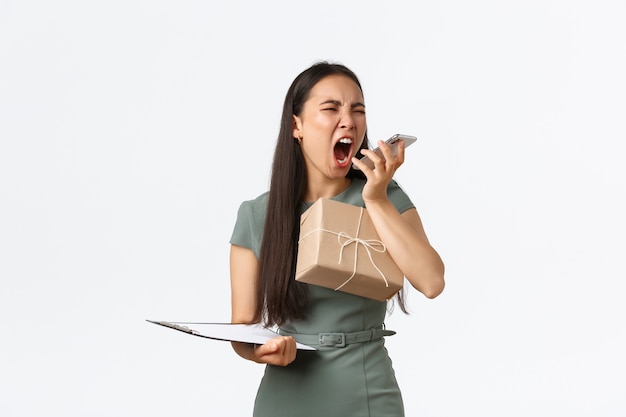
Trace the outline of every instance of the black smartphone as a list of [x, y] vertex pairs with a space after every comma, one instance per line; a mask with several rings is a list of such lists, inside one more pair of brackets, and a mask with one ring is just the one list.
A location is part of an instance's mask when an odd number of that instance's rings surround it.
[[[401, 134], [396, 134], [384, 142], [391, 147], [392, 152], [393, 156], [397, 154], [397, 146], [400, 141], [405, 141], [405, 148], [416, 142], [417, 138], [413, 136]], [[364, 162], [370, 169], [374, 169], [374, 163], [366, 156], [361, 156], [360, 161]], [[384, 160], [384, 156], [382, 155], [382, 151], [377, 147], [372, 150]], [[353, 164], [353, 168], [358, 169], [358, 167]]]

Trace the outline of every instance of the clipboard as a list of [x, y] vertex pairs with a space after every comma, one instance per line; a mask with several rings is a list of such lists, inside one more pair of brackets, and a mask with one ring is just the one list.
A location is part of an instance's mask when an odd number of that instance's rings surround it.
[[[272, 338], [278, 336], [276, 332], [259, 324], [243, 324], [221, 323], [174, 322], [146, 320], [151, 323], [169, 328], [193, 335], [210, 339], [224, 341], [232, 341], [259, 344], [263, 344]], [[297, 349], [304, 350], [316, 350], [315, 348], [296, 342]]]

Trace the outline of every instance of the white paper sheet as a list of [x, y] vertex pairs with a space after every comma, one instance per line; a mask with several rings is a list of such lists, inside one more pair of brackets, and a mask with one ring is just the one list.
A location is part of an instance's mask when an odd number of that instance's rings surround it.
[[[220, 323], [204, 323], [182, 322], [154, 321], [148, 320], [148, 322], [177, 330], [193, 335], [221, 341], [233, 341], [260, 344], [263, 344], [273, 337], [277, 336], [277, 333], [270, 329], [264, 327], [259, 324], [242, 324]], [[303, 350], [316, 350], [315, 348], [299, 343], [297, 343], [297, 348]]]

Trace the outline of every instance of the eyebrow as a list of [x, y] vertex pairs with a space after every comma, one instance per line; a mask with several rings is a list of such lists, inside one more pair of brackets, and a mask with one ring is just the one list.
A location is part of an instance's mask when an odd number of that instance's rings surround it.
[[[319, 105], [322, 106], [320, 105], [332, 104], [337, 106], [341, 106], [341, 102], [337, 100], [333, 100], [331, 99], [320, 103]], [[351, 108], [360, 107], [365, 107], [365, 104], [364, 104], [360, 102], [356, 102], [351, 105]]]

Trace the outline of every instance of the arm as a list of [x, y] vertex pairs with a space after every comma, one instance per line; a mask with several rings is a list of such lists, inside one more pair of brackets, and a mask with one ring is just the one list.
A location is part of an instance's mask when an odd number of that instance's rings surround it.
[[[259, 263], [251, 249], [231, 244], [230, 259], [231, 293], [231, 323], [258, 323], [261, 318], [255, 316], [256, 296], [256, 285], [259, 275]], [[253, 362], [285, 366], [292, 362], [296, 355], [296, 341], [290, 336], [278, 336], [261, 345], [238, 342], [231, 342], [233, 348], [238, 355]]]
[[381, 141], [379, 145], [385, 158], [385, 162], [373, 152], [369, 150], [362, 151], [374, 162], [374, 170], [369, 168], [359, 160], [353, 159], [354, 163], [363, 170], [367, 178], [367, 183], [363, 190], [363, 198], [370, 217], [381, 239], [384, 243], [390, 255], [413, 287], [429, 298], [434, 298], [442, 292], [445, 286], [444, 277], [444, 265], [438, 254], [430, 244], [417, 211], [412, 209], [400, 214], [388, 198], [386, 193], [387, 187], [395, 172], [404, 161], [404, 149], [403, 142], [398, 148], [398, 153], [394, 158], [388, 146]]
[[417, 211], [412, 209], [400, 214], [389, 200], [370, 202], [367, 206], [368, 212], [376, 228], [390, 255], [412, 286], [429, 298], [435, 298], [444, 290], [444, 265], [438, 254], [429, 243]]

